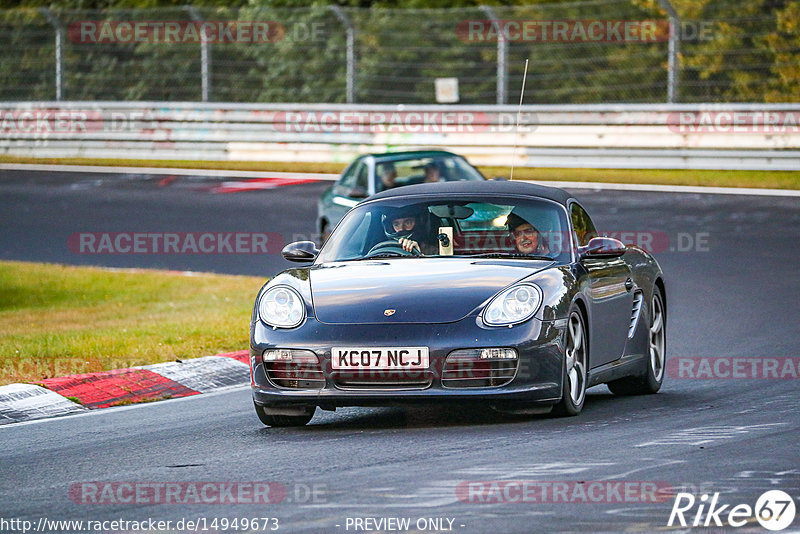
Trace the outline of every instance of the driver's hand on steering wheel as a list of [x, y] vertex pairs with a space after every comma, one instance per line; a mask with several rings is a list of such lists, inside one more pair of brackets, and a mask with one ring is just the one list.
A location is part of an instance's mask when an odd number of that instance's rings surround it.
[[421, 255], [421, 250], [418, 243], [416, 241], [406, 238], [400, 238], [399, 243], [406, 252], [412, 252], [415, 248]]

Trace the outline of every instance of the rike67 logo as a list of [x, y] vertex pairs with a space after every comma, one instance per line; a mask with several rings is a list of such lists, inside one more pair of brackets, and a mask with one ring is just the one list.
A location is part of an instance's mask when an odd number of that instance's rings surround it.
[[728, 504], [719, 505], [719, 493], [714, 493], [710, 500], [708, 494], [703, 494], [698, 500], [693, 494], [681, 492], [676, 495], [670, 515], [667, 526], [679, 525], [683, 527], [721, 527], [725, 526], [740, 527], [757, 522], [764, 528], [773, 531], [783, 530], [792, 524], [795, 518], [796, 510], [794, 501], [790, 495], [780, 490], [770, 490], [760, 495], [753, 508], [748, 504], [739, 504], [732, 507]]

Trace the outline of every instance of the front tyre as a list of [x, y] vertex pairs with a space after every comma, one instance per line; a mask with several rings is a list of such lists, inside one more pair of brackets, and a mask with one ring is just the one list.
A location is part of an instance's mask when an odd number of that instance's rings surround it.
[[650, 320], [648, 327], [648, 357], [645, 362], [646, 370], [644, 376], [628, 377], [616, 380], [607, 384], [612, 393], [619, 395], [628, 395], [651, 394], [658, 392], [663, 382], [666, 359], [666, 310], [663, 304], [663, 297], [660, 289], [656, 286], [653, 291], [653, 297], [649, 309]]
[[257, 416], [264, 425], [275, 427], [294, 427], [306, 425], [313, 417], [315, 411], [313, 408], [307, 413], [300, 415], [282, 415], [270, 413], [265, 407], [259, 405], [254, 402], [254, 405]]
[[573, 307], [570, 312], [567, 328], [565, 354], [564, 376], [562, 382], [562, 400], [553, 407], [553, 414], [559, 416], [574, 416], [580, 413], [584, 405], [587, 383], [587, 372], [589, 359], [588, 340], [588, 334], [582, 313], [577, 307]]

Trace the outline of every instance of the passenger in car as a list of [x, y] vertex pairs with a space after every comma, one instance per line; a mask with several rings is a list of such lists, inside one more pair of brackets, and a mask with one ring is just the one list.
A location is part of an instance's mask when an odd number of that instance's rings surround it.
[[518, 252], [525, 254], [545, 254], [549, 253], [549, 249], [539, 230], [535, 228], [532, 224], [512, 211], [507, 217], [506, 222], [507, 227], [512, 240]]
[[424, 165], [424, 182], [426, 183], [444, 181], [441, 168], [439, 164], [434, 161], [432, 161]]

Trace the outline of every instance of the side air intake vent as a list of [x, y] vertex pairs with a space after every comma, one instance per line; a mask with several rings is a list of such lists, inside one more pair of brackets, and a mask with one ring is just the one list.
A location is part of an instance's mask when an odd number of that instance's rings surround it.
[[629, 339], [633, 337], [639, 318], [643, 302], [643, 292], [639, 290], [634, 293], [634, 297], [630, 320], [628, 335]]

